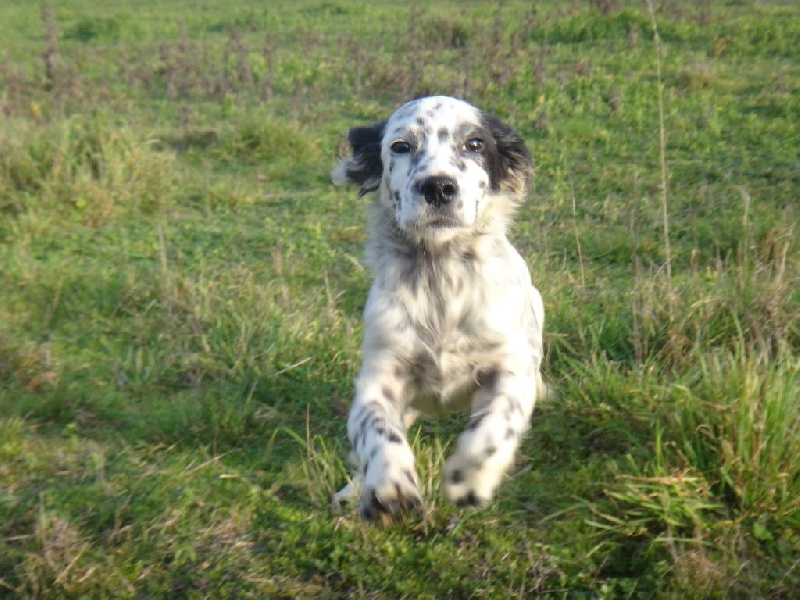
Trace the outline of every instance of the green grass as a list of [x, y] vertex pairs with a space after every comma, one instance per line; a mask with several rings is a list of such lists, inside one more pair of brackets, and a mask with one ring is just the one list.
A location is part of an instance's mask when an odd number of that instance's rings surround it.
[[[659, 82], [651, 18], [645, 2], [580, 3], [446, 3], [410, 8], [389, 2], [283, 2], [254, 7], [242, 2], [107, 2], [101, 14], [92, 2], [73, 0], [51, 6], [10, 0], [0, 23], [0, 455], [0, 597], [19, 598], [357, 598], [790, 598], [800, 586], [800, 262], [797, 243], [800, 133], [800, 14], [792, 1], [657, 3], [655, 13], [662, 46]], [[353, 510], [331, 511], [330, 497], [347, 480], [346, 416], [359, 363], [360, 317], [370, 280], [362, 261], [365, 203], [328, 183], [336, 149], [348, 127], [383, 118], [399, 103], [422, 92], [459, 95], [508, 119], [528, 140], [537, 166], [536, 190], [519, 214], [512, 234], [544, 296], [548, 316], [546, 377], [558, 396], [538, 406], [517, 463], [489, 510], [460, 511], [444, 502], [438, 490], [439, 470], [464, 419], [425, 422], [411, 431], [428, 511], [387, 530], [362, 524]], [[670, 264], [667, 271], [658, 100], [662, 84]]]

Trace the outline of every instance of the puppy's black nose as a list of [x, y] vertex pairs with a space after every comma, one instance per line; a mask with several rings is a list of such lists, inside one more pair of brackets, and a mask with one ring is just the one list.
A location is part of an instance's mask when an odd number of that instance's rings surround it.
[[454, 178], [443, 176], [433, 176], [424, 179], [417, 184], [418, 192], [423, 195], [427, 203], [432, 205], [437, 208], [450, 203], [456, 197], [458, 190], [458, 186]]

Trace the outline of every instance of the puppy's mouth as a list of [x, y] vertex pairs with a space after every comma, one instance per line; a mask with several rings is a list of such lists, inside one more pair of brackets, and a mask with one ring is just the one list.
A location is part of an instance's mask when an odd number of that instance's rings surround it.
[[447, 216], [434, 216], [430, 218], [421, 220], [417, 226], [421, 228], [441, 229], [460, 228], [465, 227], [462, 221], [453, 217]]

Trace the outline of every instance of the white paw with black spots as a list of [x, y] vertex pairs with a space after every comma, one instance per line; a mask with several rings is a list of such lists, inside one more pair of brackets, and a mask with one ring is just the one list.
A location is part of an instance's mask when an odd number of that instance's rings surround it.
[[380, 465], [371, 465], [366, 473], [366, 484], [361, 494], [360, 509], [360, 514], [363, 519], [369, 521], [398, 521], [403, 519], [411, 513], [421, 508], [422, 500], [416, 476], [412, 469], [400, 469], [391, 465], [383, 465], [383, 469], [379, 473]]
[[[445, 496], [449, 501], [459, 506], [469, 506], [484, 507], [491, 502], [495, 491], [513, 461], [516, 446], [515, 439], [502, 439], [498, 436], [485, 438], [474, 430], [467, 430], [459, 437], [459, 449], [446, 461], [442, 485]], [[478, 438], [484, 439], [484, 443], [479, 443]]]
[[485, 507], [491, 502], [495, 487], [502, 476], [503, 472], [494, 473], [457, 453], [448, 460], [445, 466], [442, 484], [445, 497], [452, 503], [460, 507]]

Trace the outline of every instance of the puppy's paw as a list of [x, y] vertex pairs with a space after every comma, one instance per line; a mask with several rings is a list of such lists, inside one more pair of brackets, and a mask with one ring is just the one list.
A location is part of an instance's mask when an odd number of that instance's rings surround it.
[[445, 497], [452, 503], [460, 507], [472, 506], [481, 508], [486, 506], [491, 502], [496, 483], [503, 474], [489, 473], [479, 465], [457, 454], [449, 458], [445, 466], [442, 484]]
[[360, 475], [356, 475], [346, 486], [333, 495], [332, 508], [336, 510], [343, 509], [358, 499], [361, 488], [363, 488], [363, 479]]
[[420, 509], [422, 505], [422, 500], [415, 473], [410, 469], [398, 470], [390, 468], [378, 477], [369, 478], [361, 495], [360, 508], [361, 517], [365, 520], [370, 521], [390, 522], [402, 520], [412, 512]]

